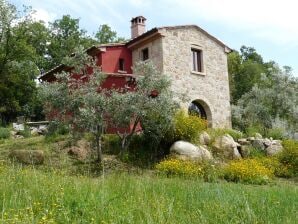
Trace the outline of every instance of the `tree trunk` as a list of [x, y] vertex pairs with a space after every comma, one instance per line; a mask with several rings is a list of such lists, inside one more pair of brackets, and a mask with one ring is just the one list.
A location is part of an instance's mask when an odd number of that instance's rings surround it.
[[100, 128], [98, 124], [97, 126], [97, 131], [95, 135], [96, 141], [97, 158], [97, 162], [100, 164], [101, 164], [103, 159], [102, 156], [103, 158], [102, 153], [102, 144], [101, 137]]

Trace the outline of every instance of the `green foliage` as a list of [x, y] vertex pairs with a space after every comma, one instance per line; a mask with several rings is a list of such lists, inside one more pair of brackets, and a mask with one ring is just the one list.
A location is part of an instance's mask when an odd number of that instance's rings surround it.
[[117, 33], [114, 31], [112, 31], [111, 27], [107, 24], [103, 24], [102, 26], [101, 24], [98, 30], [95, 35], [95, 37], [98, 41], [99, 43], [103, 44], [117, 42], [121, 42], [125, 41], [125, 39], [120, 37], [117, 37]]
[[140, 131], [140, 126], [142, 126], [143, 131], [146, 136], [151, 139], [152, 150], [155, 150], [166, 133], [173, 123], [173, 117], [177, 108], [177, 104], [173, 97], [173, 93], [170, 87], [171, 85], [171, 81], [168, 76], [161, 74], [151, 62], [145, 63], [140, 61], [134, 68], [134, 73], [138, 76], [135, 81], [137, 88], [133, 91], [129, 91], [129, 89], [125, 89], [122, 91], [109, 91], [109, 103], [107, 107], [110, 125], [118, 128], [127, 129], [130, 125], [131, 129], [118, 134], [121, 139], [121, 143], [122, 153], [128, 149], [132, 137]]
[[224, 178], [229, 181], [246, 183], [255, 184], [266, 184], [272, 179], [274, 171], [268, 168], [262, 164], [259, 160], [255, 159], [242, 159], [244, 160], [232, 161], [230, 162], [224, 170]]
[[280, 153], [279, 157], [278, 157], [281, 164], [286, 167], [286, 172], [283, 173], [283, 176], [288, 177], [297, 177], [298, 175], [298, 141], [290, 140], [284, 140], [282, 144], [283, 144], [284, 150]]
[[283, 71], [277, 73], [271, 74], [270, 78], [266, 77], [263, 77], [263, 83], [256, 84], [253, 88], [239, 99], [237, 105], [232, 107], [233, 125], [243, 130], [251, 128], [257, 128], [257, 131], [266, 136], [268, 133], [268, 129], [279, 129], [284, 131], [286, 135], [291, 135], [298, 127], [297, 119], [298, 113], [297, 109], [298, 99], [298, 83], [297, 78], [290, 76]]
[[174, 124], [172, 128], [169, 132], [168, 134], [168, 138], [173, 139], [172, 142], [179, 140], [183, 140], [192, 142], [196, 143], [198, 140], [199, 133], [207, 129], [207, 121], [196, 116], [187, 114], [184, 110], [180, 110], [175, 114]]
[[231, 129], [215, 128], [209, 128], [211, 129], [207, 129], [207, 133], [210, 135], [211, 139], [211, 143], [214, 142], [215, 138], [222, 136], [226, 134], [228, 134], [236, 141], [241, 138], [243, 137], [243, 133], [237, 130]]
[[247, 146], [249, 147], [248, 151], [249, 149], [249, 153], [248, 157], [251, 158], [262, 158], [266, 156], [266, 154], [265, 150], [263, 150], [257, 149], [251, 146]]
[[[106, 77], [106, 75], [101, 72], [95, 61], [91, 56], [87, 55], [82, 47], [77, 48], [75, 56], [71, 57], [67, 57], [63, 60], [68, 66], [73, 67], [72, 71], [82, 76], [86, 75], [88, 77], [88, 81], [74, 77], [69, 73], [63, 72], [56, 75], [59, 81], [54, 83], [44, 83], [41, 86], [41, 96], [45, 103], [45, 111], [49, 118], [53, 120], [69, 126], [74, 133], [80, 133], [89, 132], [94, 135], [94, 144], [98, 153], [98, 162], [102, 161], [101, 142], [101, 138], [105, 128], [107, 127], [107, 119], [103, 116], [108, 112], [107, 109], [109, 98], [105, 89], [101, 88], [101, 84]], [[88, 75], [88, 69], [92, 68], [92, 75]], [[73, 85], [69, 85], [69, 83], [73, 83]]]
[[34, 94], [36, 90], [36, 85], [34, 80], [39, 73], [37, 65], [39, 57], [35, 50], [35, 46], [31, 41], [32, 34], [30, 32], [33, 22], [31, 17], [32, 12], [29, 8], [24, 8], [23, 12], [18, 11], [15, 6], [12, 5], [5, 1], [0, 1], [0, 28], [1, 32], [0, 39], [0, 118], [2, 122], [7, 123], [23, 112], [25, 107], [34, 101]]
[[66, 125], [65, 125], [62, 123], [55, 121], [51, 122], [50, 122], [48, 126], [48, 131], [46, 135], [46, 136], [57, 135], [55, 134], [60, 135], [64, 135], [69, 133], [69, 127]]
[[24, 137], [24, 138], [28, 138], [31, 137], [31, 132], [29, 127], [25, 125], [24, 130], [22, 131], [20, 131], [20, 135]]
[[119, 136], [118, 136], [115, 134], [105, 134], [103, 137], [104, 147], [104, 151], [105, 153], [114, 154], [119, 154], [120, 152], [121, 142]]
[[10, 136], [10, 130], [8, 128], [0, 127], [0, 139], [8, 139]]
[[280, 140], [284, 139], [285, 135], [284, 130], [280, 128], [271, 128], [273, 129], [269, 129], [267, 135], [268, 138], [278, 139]]

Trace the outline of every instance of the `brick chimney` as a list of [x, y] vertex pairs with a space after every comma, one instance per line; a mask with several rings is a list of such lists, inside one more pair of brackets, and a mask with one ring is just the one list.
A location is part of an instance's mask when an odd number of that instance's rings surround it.
[[144, 32], [145, 34], [145, 24], [146, 18], [142, 16], [138, 16], [136, 17], [131, 19], [131, 38], [133, 39], [143, 34]]

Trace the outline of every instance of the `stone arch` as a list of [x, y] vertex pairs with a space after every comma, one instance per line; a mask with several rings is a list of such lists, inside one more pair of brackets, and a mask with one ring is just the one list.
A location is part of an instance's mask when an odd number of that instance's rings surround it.
[[212, 115], [211, 110], [208, 104], [204, 101], [200, 99], [196, 99], [191, 102], [188, 107], [188, 112], [190, 113], [194, 113], [194, 114], [203, 118], [207, 120], [208, 122], [208, 127], [212, 127]]

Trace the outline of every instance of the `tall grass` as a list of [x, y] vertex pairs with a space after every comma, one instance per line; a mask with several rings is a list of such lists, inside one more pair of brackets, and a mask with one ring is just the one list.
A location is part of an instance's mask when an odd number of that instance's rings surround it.
[[223, 183], [204, 183], [200, 181], [174, 178], [157, 177], [149, 174], [141, 176], [121, 173], [97, 178], [90, 178], [82, 176], [71, 177], [57, 171], [45, 172], [30, 168], [6, 167], [0, 165], [0, 223], [155, 223], [280, 223], [295, 223], [297, 215], [297, 185], [284, 183], [271, 186], [259, 186]]

